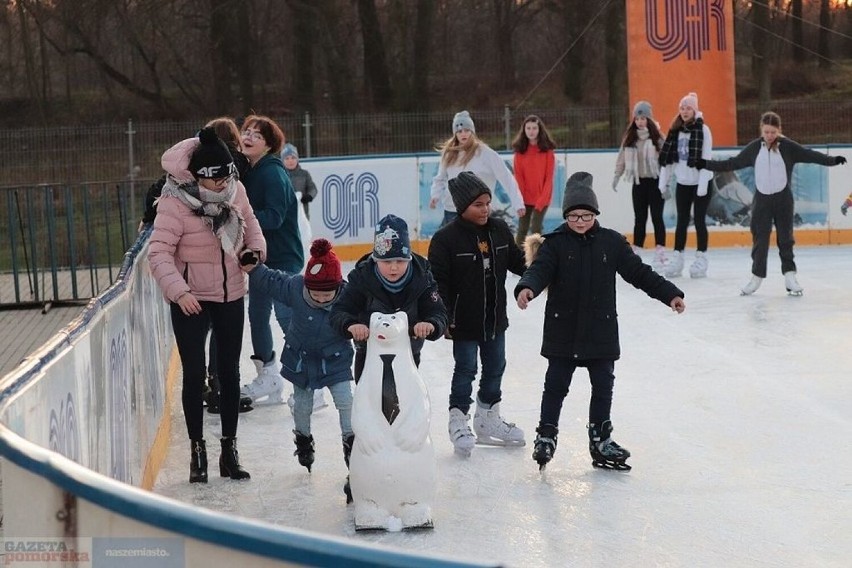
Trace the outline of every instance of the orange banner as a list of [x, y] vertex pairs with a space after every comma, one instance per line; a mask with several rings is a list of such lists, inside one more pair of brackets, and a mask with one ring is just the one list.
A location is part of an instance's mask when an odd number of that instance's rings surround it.
[[698, 106], [712, 132], [714, 146], [736, 146], [737, 140], [733, 14], [731, 0], [628, 0], [627, 7], [628, 77], [631, 106], [641, 99], [652, 103], [654, 117], [666, 132], [677, 112], [680, 99], [690, 91], [698, 94]]

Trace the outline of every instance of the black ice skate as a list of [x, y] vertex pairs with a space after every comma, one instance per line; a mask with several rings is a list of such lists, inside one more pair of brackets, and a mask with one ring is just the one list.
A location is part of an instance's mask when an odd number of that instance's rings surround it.
[[[343, 437], [343, 447], [344, 459], [348, 470], [349, 468], [350, 457], [354, 442], [355, 434], [351, 434]], [[353, 502], [353, 500], [350, 483], [349, 475], [348, 474], [343, 489], [346, 496], [346, 503], [348, 504]]]
[[[207, 408], [209, 414], [220, 414], [220, 388], [218, 378], [215, 374], [208, 374], [207, 381], [204, 386], [202, 395], [204, 404]], [[253, 410], [251, 397], [241, 395], [239, 403], [239, 412], [242, 413]]]
[[532, 457], [539, 465], [540, 472], [544, 470], [547, 463], [552, 460], [556, 448], [558, 429], [555, 425], [548, 424], [537, 427], [538, 435], [534, 442], [534, 448]]
[[629, 471], [632, 467], [626, 463], [626, 459], [630, 457], [630, 452], [616, 443], [610, 436], [613, 429], [610, 421], [608, 420], [599, 425], [592, 423], [588, 424], [589, 448], [592, 459], [592, 465], [597, 468], [622, 471]]
[[296, 430], [292, 430], [295, 436], [296, 451], [295, 449], [294, 455], [298, 457], [299, 464], [307, 468], [310, 473], [312, 465], [314, 462], [314, 456], [315, 450], [313, 435], [306, 436]]

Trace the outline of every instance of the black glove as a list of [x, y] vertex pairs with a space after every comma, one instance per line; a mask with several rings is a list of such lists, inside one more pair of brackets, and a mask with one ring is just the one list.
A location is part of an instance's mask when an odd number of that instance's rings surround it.
[[243, 266], [252, 265], [256, 265], [259, 260], [258, 256], [251, 250], [245, 250], [240, 257], [240, 264]]
[[836, 156], [835, 159], [835, 165], [842, 165], [846, 164], [847, 160], [844, 156]]
[[307, 204], [313, 201], [313, 197], [312, 196], [308, 194], [304, 194], [301, 198], [301, 203], [306, 204]]
[[700, 170], [702, 169], [706, 169], [706, 160], [702, 158], [697, 158], [695, 161], [695, 168]]

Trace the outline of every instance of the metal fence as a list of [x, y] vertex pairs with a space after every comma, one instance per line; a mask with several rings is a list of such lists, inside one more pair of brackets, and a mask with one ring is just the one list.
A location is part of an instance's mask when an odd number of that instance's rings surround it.
[[[132, 183], [141, 178], [156, 178], [161, 174], [160, 155], [178, 140], [195, 135], [202, 121], [166, 122], [128, 122], [124, 124], [72, 127], [0, 129], [0, 186], [52, 183], [76, 183], [122, 179]], [[450, 135], [452, 112], [382, 113], [347, 116], [313, 115], [274, 117], [282, 127], [288, 140], [298, 147], [303, 157], [430, 152]], [[496, 149], [507, 149], [525, 114], [536, 114], [543, 119], [560, 148], [571, 149], [610, 148], [617, 146], [628, 119], [625, 110], [605, 107], [582, 107], [566, 109], [527, 109], [522, 113], [507, 108], [495, 110], [471, 110], [479, 137]], [[776, 103], [770, 106], [783, 117], [787, 134], [803, 144], [849, 143], [852, 120], [852, 100]], [[766, 109], [752, 104], [738, 106], [738, 137], [741, 144], [757, 136], [759, 115]], [[657, 109], [656, 116], [665, 128], [670, 117]], [[712, 117], [707, 118], [712, 129]]]
[[134, 184], [125, 181], [115, 182], [0, 188], [0, 238], [5, 245], [0, 248], [0, 308], [19, 307], [84, 301], [96, 296], [115, 281], [125, 253], [136, 237], [144, 192], [151, 180]]

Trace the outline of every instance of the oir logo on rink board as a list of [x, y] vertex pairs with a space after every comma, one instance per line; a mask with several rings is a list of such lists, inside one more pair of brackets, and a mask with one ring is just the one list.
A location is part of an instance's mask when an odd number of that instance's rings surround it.
[[349, 174], [342, 177], [333, 173], [326, 177], [322, 185], [322, 215], [324, 224], [333, 232], [335, 239], [345, 235], [356, 237], [362, 228], [374, 226], [380, 218], [378, 192], [379, 184], [377, 177], [368, 171], [357, 175]]

